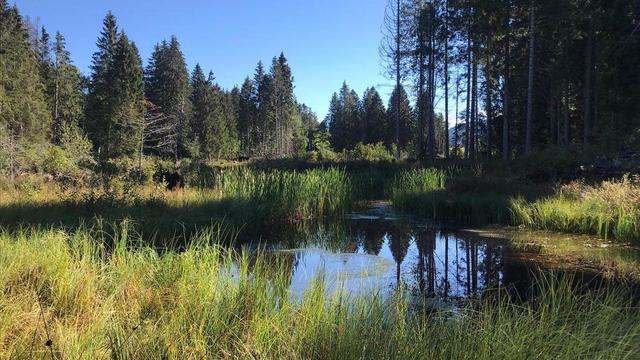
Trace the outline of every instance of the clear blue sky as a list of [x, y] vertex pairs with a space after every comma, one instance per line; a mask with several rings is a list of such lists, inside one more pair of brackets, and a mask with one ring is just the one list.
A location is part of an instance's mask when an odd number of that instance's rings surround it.
[[[284, 51], [292, 67], [298, 100], [307, 104], [323, 119], [327, 111], [331, 94], [339, 88], [344, 80], [360, 94], [369, 86], [391, 83], [383, 77], [378, 52], [386, 0], [179, 0], [14, 0], [22, 14], [40, 22], [53, 35], [57, 29], [64, 34], [74, 62], [86, 75], [105, 13], [111, 9], [117, 18], [119, 25], [139, 47], [143, 60], [147, 61], [155, 43], [174, 35], [179, 38], [190, 72], [198, 61], [206, 71], [212, 70], [220, 86], [227, 88], [240, 84], [246, 76], [252, 76], [258, 59], [269, 65], [272, 57]], [[377, 87], [386, 101], [391, 87]]]

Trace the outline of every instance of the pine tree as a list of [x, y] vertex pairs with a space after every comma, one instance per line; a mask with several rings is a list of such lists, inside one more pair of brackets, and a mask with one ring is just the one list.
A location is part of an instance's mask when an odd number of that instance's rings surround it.
[[351, 149], [356, 143], [364, 141], [364, 127], [361, 114], [361, 107], [359, 99], [356, 93], [348, 87], [347, 83], [344, 82], [338, 94], [334, 94], [331, 102], [328, 120], [331, 134], [332, 144], [337, 151], [341, 151], [345, 149]]
[[138, 150], [138, 144], [139, 134], [142, 128], [144, 112], [144, 83], [142, 63], [138, 50], [135, 44], [129, 41], [126, 33], [120, 33], [112, 64], [109, 68], [108, 76], [112, 81], [110, 89], [112, 96], [110, 101], [109, 128], [109, 142], [105, 146], [105, 156], [109, 158], [121, 156], [133, 156]]
[[247, 158], [253, 155], [256, 124], [255, 123], [255, 119], [257, 115], [257, 109], [254, 97], [254, 83], [248, 76], [243, 83], [239, 94], [238, 115], [237, 123], [240, 145], [240, 155]]
[[6, 1], [1, 1], [0, 6], [0, 151], [0, 157], [6, 157], [9, 172], [12, 178], [19, 164], [18, 157], [27, 148], [43, 143], [48, 139], [51, 120], [45, 97], [45, 87], [40, 76], [39, 65], [36, 54], [31, 49], [28, 42], [28, 34], [21, 17], [16, 7], [8, 7]]
[[363, 99], [363, 111], [364, 133], [363, 143], [371, 144], [385, 141], [385, 133], [388, 126], [386, 122], [385, 109], [382, 99], [375, 88], [371, 87], [364, 92]]
[[174, 123], [177, 133], [175, 144], [172, 154], [175, 160], [182, 156], [188, 155], [187, 144], [195, 135], [187, 127], [191, 109], [189, 98], [191, 91], [189, 87], [189, 76], [184, 57], [180, 49], [180, 44], [174, 35], [169, 42], [164, 41], [156, 46], [145, 72], [145, 90], [147, 99], [156, 106], [166, 115], [168, 121]]
[[71, 62], [69, 53], [66, 49], [65, 39], [60, 32], [56, 32], [54, 46], [54, 62], [52, 74], [52, 78], [48, 82], [48, 89], [47, 93], [51, 103], [51, 111], [53, 120], [52, 137], [54, 143], [58, 143], [61, 137], [64, 124], [69, 124], [74, 126], [78, 126], [83, 115], [83, 110], [84, 96], [82, 92], [82, 79], [79, 70]]
[[[412, 134], [414, 133], [415, 125], [415, 118], [406, 92], [402, 86], [399, 88], [394, 89], [390, 98], [386, 116], [388, 125], [386, 133], [386, 145], [390, 148], [395, 144], [399, 144], [400, 150], [408, 150], [411, 142]], [[395, 118], [397, 113], [400, 113], [399, 132], [399, 136], [396, 138], [396, 127]], [[397, 109], [396, 107], [399, 102], [401, 108]], [[395, 142], [397, 138], [400, 142]]]
[[91, 79], [89, 84], [85, 116], [85, 128], [89, 137], [97, 150], [102, 160], [107, 159], [110, 155], [106, 148], [110, 141], [111, 118], [112, 114], [113, 84], [114, 80], [108, 76], [115, 74], [110, 70], [113, 63], [117, 48], [118, 40], [118, 30], [115, 16], [109, 11], [103, 21], [103, 28], [97, 43], [98, 50], [93, 54], [91, 68]]

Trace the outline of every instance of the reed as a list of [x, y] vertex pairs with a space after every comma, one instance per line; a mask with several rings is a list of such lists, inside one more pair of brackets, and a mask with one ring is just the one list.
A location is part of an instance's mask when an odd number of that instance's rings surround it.
[[267, 359], [436, 358], [486, 359], [501, 358], [594, 358], [628, 359], [640, 357], [640, 314], [619, 290], [586, 292], [571, 287], [571, 280], [540, 274], [534, 303], [516, 303], [502, 296], [473, 301], [454, 313], [443, 311], [433, 313], [411, 305], [403, 291], [387, 299], [373, 293], [351, 298], [343, 292], [328, 293], [319, 277], [300, 299], [294, 300], [288, 293], [290, 264], [266, 256], [231, 250], [220, 245], [228, 234], [216, 227], [203, 230], [185, 251], [160, 253], [143, 245], [143, 241], [125, 224], [111, 225], [118, 230], [108, 239], [100, 228], [85, 228], [72, 232], [26, 227], [16, 231], [0, 230], [0, 354], [0, 358], [171, 358], [189, 359], [214, 358], [263, 358]]

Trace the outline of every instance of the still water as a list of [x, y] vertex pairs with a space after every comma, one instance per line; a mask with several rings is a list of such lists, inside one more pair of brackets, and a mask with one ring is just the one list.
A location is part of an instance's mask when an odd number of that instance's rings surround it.
[[288, 238], [280, 241], [278, 246], [270, 250], [270, 254], [285, 262], [291, 273], [291, 288], [293, 296], [300, 296], [316, 277], [323, 277], [328, 291], [345, 290], [349, 295], [372, 291], [386, 296], [401, 287], [416, 297], [425, 298], [435, 302], [455, 302], [468, 297], [480, 295], [488, 289], [504, 288], [510, 291], [517, 292], [525, 290], [530, 281], [530, 268], [518, 261], [507, 241], [479, 237], [474, 234], [444, 230], [425, 220], [395, 214], [386, 203], [373, 203], [368, 208], [350, 214], [343, 219], [298, 231]]

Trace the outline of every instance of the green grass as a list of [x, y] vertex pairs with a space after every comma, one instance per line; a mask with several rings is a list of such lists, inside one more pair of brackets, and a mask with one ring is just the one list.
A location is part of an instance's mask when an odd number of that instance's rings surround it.
[[[500, 296], [472, 302], [456, 312], [428, 312], [409, 306], [409, 300], [402, 295], [386, 300], [374, 294], [349, 299], [342, 293], [327, 293], [321, 279], [317, 279], [300, 301], [292, 300], [288, 293], [290, 264], [270, 257], [233, 251], [219, 245], [228, 234], [218, 228], [204, 229], [185, 251], [159, 253], [147, 247], [124, 223], [117, 226], [109, 239], [101, 229], [84, 228], [74, 232], [25, 228], [18, 231], [0, 230], [0, 334], [0, 358], [48, 358], [51, 350], [55, 358], [184, 358], [339, 359], [364, 358], [459, 358], [463, 359], [526, 358], [593, 358], [630, 359], [640, 357], [640, 312], [629, 303], [621, 292], [614, 289], [586, 292], [570, 287], [571, 280], [540, 274], [535, 301], [520, 305]], [[50, 337], [51, 349], [45, 345]]]
[[439, 221], [464, 225], [479, 225], [494, 224], [523, 225], [530, 228], [571, 233], [593, 234], [607, 239], [612, 238], [622, 242], [638, 243], [640, 239], [640, 183], [625, 178], [620, 181], [606, 181], [596, 185], [587, 185], [581, 182], [569, 183], [551, 191], [545, 190], [545, 186], [509, 181], [488, 176], [461, 176], [457, 173], [431, 169], [409, 171], [401, 174], [394, 183], [390, 192], [393, 205], [400, 210], [427, 217]]
[[522, 224], [532, 228], [565, 232], [595, 234], [606, 239], [613, 238], [620, 241], [636, 243], [640, 242], [640, 184], [625, 178], [620, 181], [605, 181], [595, 187], [578, 182], [569, 184], [562, 187], [552, 196], [529, 202], [519, 199], [512, 200], [511, 205], [513, 220], [516, 224]]
[[154, 234], [170, 238], [178, 234], [190, 235], [200, 227], [209, 225], [213, 222], [225, 222], [231, 226], [241, 228], [247, 233], [252, 235], [294, 223], [343, 214], [351, 208], [353, 201], [351, 195], [351, 181], [345, 170], [334, 168], [284, 171], [278, 170], [271, 171], [255, 170], [239, 167], [211, 173], [209, 187], [191, 188], [169, 191], [158, 185], [138, 185], [134, 182], [112, 179], [106, 183], [87, 187], [64, 189], [51, 184], [41, 184], [30, 189], [20, 189], [0, 192], [0, 225], [15, 227], [24, 224], [73, 227], [83, 222], [91, 222], [98, 218], [108, 221], [132, 220], [137, 230], [148, 236]]

